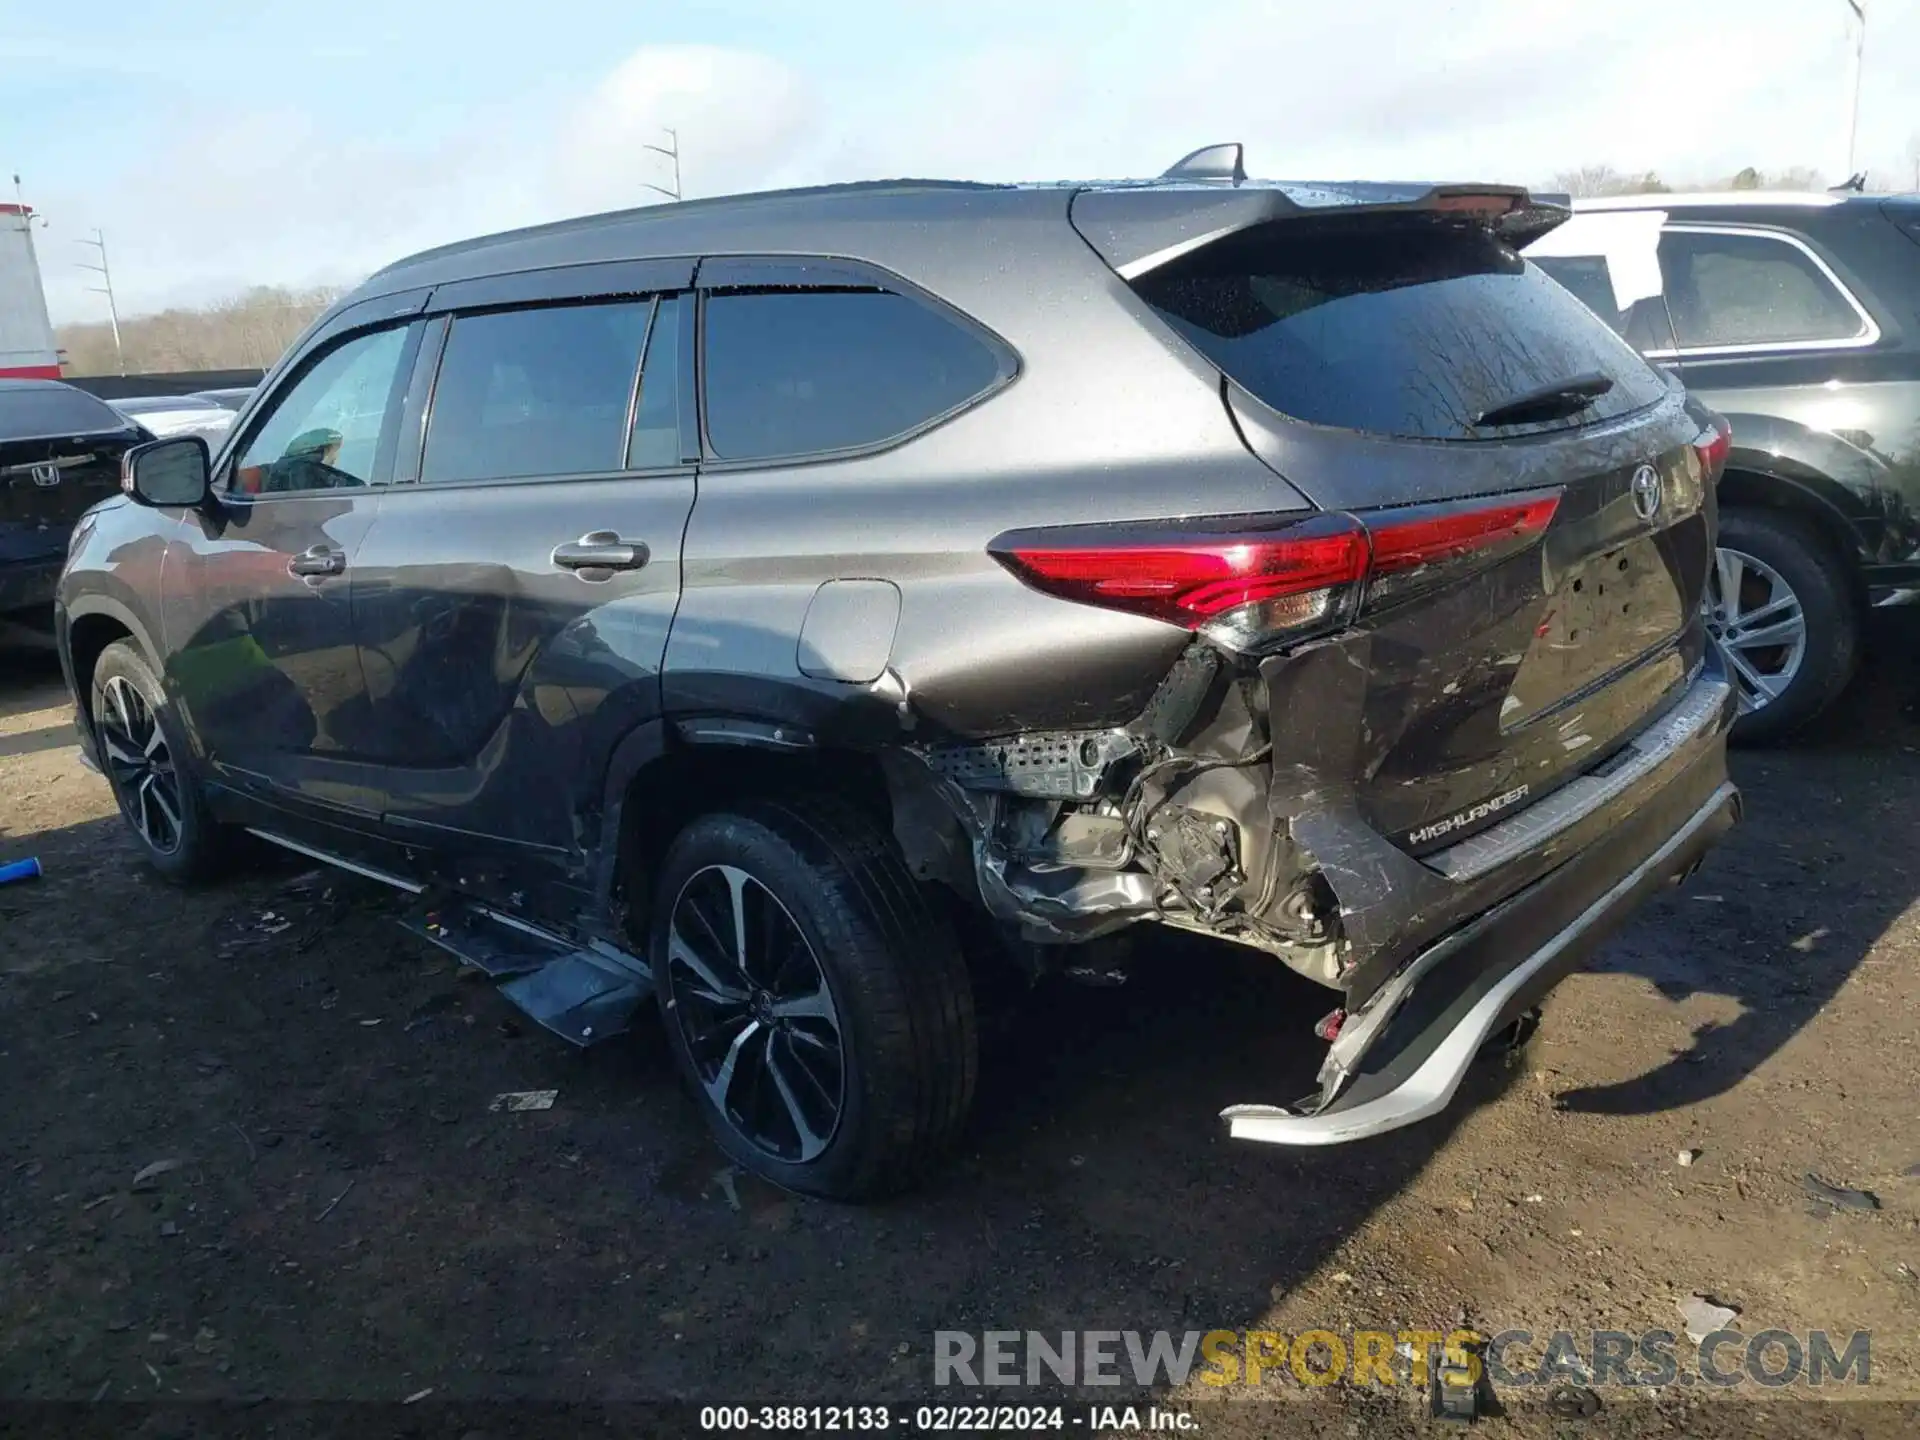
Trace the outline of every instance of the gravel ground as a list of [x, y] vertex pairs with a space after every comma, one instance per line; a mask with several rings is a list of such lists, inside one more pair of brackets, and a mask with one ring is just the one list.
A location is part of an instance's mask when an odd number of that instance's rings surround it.
[[[44, 656], [0, 652], [0, 862], [37, 853], [47, 876], [0, 892], [0, 1434], [12, 1423], [129, 1433], [241, 1413], [248, 1428], [426, 1434], [533, 1433], [566, 1401], [570, 1434], [595, 1416], [639, 1434], [696, 1429], [694, 1413], [647, 1410], [651, 1403], [1063, 1401], [1066, 1430], [1091, 1433], [1089, 1404], [1157, 1401], [1208, 1434], [1416, 1434], [1435, 1430], [1410, 1386], [1302, 1386], [1282, 1363], [1258, 1386], [1068, 1392], [933, 1390], [935, 1330], [1276, 1330], [1526, 1329], [1541, 1340], [1508, 1356], [1531, 1369], [1552, 1332], [1640, 1331], [1682, 1328], [1678, 1303], [1697, 1292], [1738, 1310], [1741, 1330], [1873, 1332], [1868, 1385], [1599, 1387], [1593, 1419], [1555, 1419], [1540, 1387], [1502, 1387], [1486, 1434], [1916, 1434], [1919, 1424], [1920, 1249], [1920, 1012], [1912, 998], [1920, 929], [1920, 673], [1896, 644], [1808, 744], [1735, 760], [1750, 816], [1689, 887], [1659, 901], [1554, 996], [1529, 1048], [1483, 1064], [1446, 1118], [1376, 1141], [1315, 1154], [1228, 1143], [1214, 1113], [1234, 1100], [1284, 1100], [1308, 1091], [1325, 995], [1252, 952], [1170, 938], [1123, 989], [1045, 988], [988, 1034], [978, 1111], [961, 1157], [925, 1192], [875, 1208], [846, 1209], [780, 1194], [726, 1169], [676, 1085], [656, 1032], [582, 1055], [520, 1022], [505, 1001], [393, 926], [394, 903], [374, 886], [270, 859], [216, 890], [176, 893], [136, 865], [103, 782], [78, 765], [56, 669]], [[1866, 1212], [1810, 1203], [1807, 1173], [1878, 1198]], [[549, 1111], [491, 1113], [495, 1094], [553, 1088]], [[258, 1409], [115, 1410], [116, 1402], [248, 1401]], [[346, 1407], [423, 1396], [411, 1409]]]

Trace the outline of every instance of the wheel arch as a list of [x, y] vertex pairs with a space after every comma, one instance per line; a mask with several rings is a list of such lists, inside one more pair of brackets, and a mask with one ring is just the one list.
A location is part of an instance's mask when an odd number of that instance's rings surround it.
[[1722, 477], [1717, 490], [1720, 507], [1775, 511], [1803, 520], [1847, 576], [1848, 587], [1858, 605], [1866, 600], [1862, 561], [1867, 546], [1854, 520], [1815, 485], [1803, 478], [1753, 466], [1736, 457]]
[[76, 707], [91, 722], [91, 695], [93, 674], [103, 651], [118, 640], [131, 640], [164, 683], [164, 670], [159, 661], [158, 651], [141, 620], [126, 606], [109, 596], [93, 596], [77, 602], [68, 608], [62, 642], [72, 682]]
[[626, 943], [639, 943], [650, 919], [651, 883], [673, 839], [694, 819], [737, 800], [824, 790], [834, 793], [890, 828], [892, 820], [888, 788], [880, 757], [875, 751], [789, 738], [783, 727], [718, 717], [685, 717], [643, 723], [615, 749], [606, 780], [595, 882], [596, 909]]

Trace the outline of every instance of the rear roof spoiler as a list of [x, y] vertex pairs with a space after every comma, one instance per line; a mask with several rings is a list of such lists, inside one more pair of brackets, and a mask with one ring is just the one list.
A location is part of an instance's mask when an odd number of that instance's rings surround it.
[[1077, 231], [1124, 278], [1132, 280], [1180, 256], [1244, 229], [1288, 219], [1342, 215], [1433, 212], [1483, 216], [1493, 233], [1517, 250], [1569, 219], [1572, 209], [1560, 196], [1535, 196], [1523, 187], [1478, 184], [1304, 183], [1245, 179], [1239, 145], [1210, 146], [1183, 159], [1157, 181], [1087, 187], [1074, 194], [1070, 214]]

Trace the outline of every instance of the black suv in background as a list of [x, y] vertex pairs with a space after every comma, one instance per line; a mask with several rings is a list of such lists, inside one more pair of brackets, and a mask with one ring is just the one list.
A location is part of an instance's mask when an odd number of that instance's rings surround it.
[[178, 880], [214, 875], [236, 829], [420, 894], [419, 931], [503, 980], [507, 997], [579, 1045], [616, 1037], [651, 994], [684, 1077], [728, 1153], [784, 1186], [847, 1197], [902, 1184], [954, 1138], [971, 1102], [976, 1062], [971, 964], [1060, 967], [1075, 948], [1148, 922], [1251, 945], [1333, 990], [1318, 1092], [1296, 1106], [1234, 1106], [1232, 1134], [1277, 1144], [1325, 1145], [1395, 1129], [1444, 1108], [1475, 1053], [1655, 890], [1687, 876], [1739, 812], [1724, 756], [1736, 702], [1702, 622], [1722, 435], [1685, 394], [1513, 248], [1567, 218], [1509, 187], [1250, 182], [1233, 146], [1197, 153], [1158, 181], [1035, 187], [899, 181], [676, 204], [494, 236], [408, 258], [372, 277], [293, 346], [213, 457], [198, 437], [155, 441], [129, 457], [125, 497], [86, 516], [60, 587], [59, 635], [82, 734], [152, 865]]
[[153, 438], [144, 428], [89, 394], [55, 380], [0, 378], [0, 620], [46, 624], [74, 525], [89, 507], [120, 492], [121, 458], [130, 447]]
[[1651, 359], [1678, 372], [1690, 391], [1732, 423], [1731, 451], [1720, 487], [1721, 546], [1709, 595], [1709, 623], [1724, 645], [1744, 709], [1735, 737], [1760, 741], [1782, 738], [1817, 714], [1841, 692], [1854, 669], [1866, 611], [1920, 601], [1920, 198], [1836, 193], [1626, 196], [1578, 202], [1576, 219], [1529, 250], [1529, 257], [1586, 301]]

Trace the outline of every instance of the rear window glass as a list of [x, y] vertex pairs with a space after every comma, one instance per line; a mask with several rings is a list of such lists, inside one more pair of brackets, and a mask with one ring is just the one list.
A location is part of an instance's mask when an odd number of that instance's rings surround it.
[[30, 438], [64, 436], [126, 429], [129, 422], [105, 403], [84, 392], [55, 383], [42, 386], [0, 387], [0, 438]]
[[1001, 373], [1000, 357], [984, 340], [920, 302], [883, 290], [717, 290], [705, 300], [705, 411], [709, 444], [720, 459], [760, 459], [846, 450], [892, 440], [954, 410], [995, 384]]
[[[1275, 409], [1298, 420], [1345, 429], [1420, 439], [1477, 439], [1590, 423], [1652, 404], [1666, 393], [1666, 381], [1572, 294], [1480, 228], [1374, 222], [1363, 229], [1320, 227], [1297, 221], [1228, 238], [1151, 272], [1134, 283], [1143, 298], [1215, 365]], [[1596, 372], [1612, 382], [1611, 388], [1574, 416], [1522, 425], [1483, 426], [1477, 417], [1529, 395]]]

